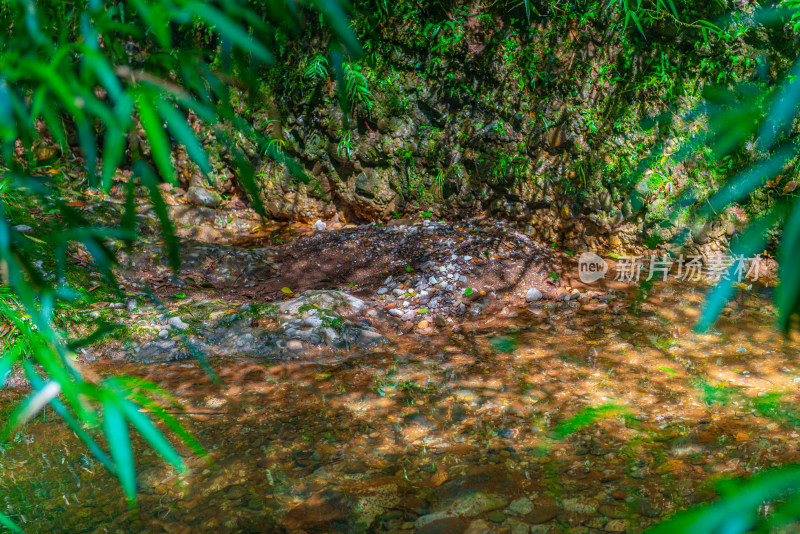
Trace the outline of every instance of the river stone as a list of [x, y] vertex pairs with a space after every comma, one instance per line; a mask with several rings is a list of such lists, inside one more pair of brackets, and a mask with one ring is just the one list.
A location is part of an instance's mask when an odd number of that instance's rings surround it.
[[433, 507], [434, 511], [448, 511], [459, 515], [474, 516], [504, 507], [509, 501], [508, 495], [513, 494], [518, 483], [511, 474], [503, 470], [488, 467], [479, 469], [450, 480], [436, 490], [435, 495], [438, 499]]
[[458, 515], [467, 516], [476, 516], [505, 506], [508, 502], [506, 498], [496, 493], [484, 492], [479, 490], [455, 498], [448, 503], [447, 510]]
[[523, 516], [523, 520], [527, 523], [534, 525], [545, 523], [555, 518], [558, 512], [558, 508], [556, 504], [552, 499], [546, 498], [541, 498], [536, 500], [533, 510], [527, 513]]
[[508, 518], [507, 523], [511, 530], [510, 534], [529, 534], [530, 530], [530, 526], [520, 521]]
[[358, 334], [358, 337], [355, 342], [355, 345], [362, 347], [374, 344], [379, 344], [388, 343], [389, 340], [372, 328], [366, 327], [358, 327], [357, 325], [355, 330]]
[[174, 316], [169, 318], [167, 322], [170, 326], [179, 330], [185, 330], [189, 328], [189, 325], [182, 321], [181, 317]]
[[614, 519], [605, 524], [605, 532], [620, 532], [618, 533], [626, 532], [628, 527], [626, 520], [618, 519]]
[[[467, 529], [465, 530], [463, 534], [494, 534], [495, 530], [495, 527], [491, 525], [484, 520], [479, 519], [471, 522]], [[494, 521], [498, 523], [503, 521]]]
[[562, 500], [562, 505], [565, 510], [569, 512], [584, 514], [593, 514], [597, 512], [597, 507], [590, 503], [583, 502], [577, 498], [570, 498]]
[[526, 292], [525, 298], [527, 302], [535, 302], [541, 300], [543, 296], [540, 290], [536, 288], [531, 288]]
[[533, 503], [528, 497], [522, 497], [517, 499], [510, 503], [508, 509], [511, 513], [516, 515], [523, 516], [533, 511], [534, 507]]
[[460, 532], [464, 532], [470, 523], [469, 519], [447, 512], [438, 512], [419, 517], [414, 524], [416, 534], [448, 534]]
[[323, 321], [320, 317], [314, 316], [309, 316], [303, 320], [303, 325], [313, 328], [317, 328], [323, 325]]
[[178, 359], [180, 350], [175, 340], [157, 340], [142, 345], [136, 353], [134, 360], [144, 363], [164, 362]]
[[304, 306], [311, 306], [315, 305], [320, 308], [337, 311], [351, 310], [356, 313], [360, 313], [368, 308], [367, 303], [360, 299], [341, 291], [327, 290], [310, 290], [304, 292], [298, 297], [287, 300], [280, 304], [279, 309], [279, 313], [294, 315], [298, 313], [300, 308]]
[[283, 518], [284, 525], [290, 530], [295, 531], [299, 530], [312, 531], [350, 531], [349, 520], [353, 511], [353, 502], [341, 491], [331, 491], [324, 491], [313, 496], [290, 510]]
[[214, 191], [198, 186], [190, 186], [187, 192], [187, 200], [192, 204], [199, 206], [214, 208], [218, 207], [221, 203], [222, 199], [220, 195]]
[[401, 493], [407, 491], [406, 484], [402, 480], [392, 477], [382, 477], [376, 479], [368, 480], [345, 486], [343, 490], [352, 504], [353, 520], [357, 531], [365, 531], [374, 523], [376, 519], [384, 514], [390, 509], [394, 508], [401, 502]]
[[603, 514], [605, 516], [614, 519], [624, 519], [628, 517], [629, 513], [626, 507], [622, 506], [601, 505], [598, 509], [599, 513]]
[[488, 513], [487, 517], [491, 522], [496, 523], [501, 523], [505, 521], [506, 517], [503, 512], [499, 510], [496, 510]]

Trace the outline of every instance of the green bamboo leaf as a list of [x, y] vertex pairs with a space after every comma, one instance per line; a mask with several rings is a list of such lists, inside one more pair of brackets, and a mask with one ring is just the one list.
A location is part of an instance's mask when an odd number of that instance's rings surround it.
[[111, 67], [107, 58], [98, 50], [94, 50], [88, 47], [82, 47], [82, 61], [94, 74], [103, 87], [114, 101], [118, 101], [124, 93], [123, 88], [113, 69]]
[[196, 65], [200, 73], [203, 83], [212, 91], [208, 93], [209, 100], [209, 104], [214, 107], [214, 116], [215, 120], [222, 118], [229, 120], [236, 118], [237, 116], [229, 98], [230, 96], [229, 85], [223, 82], [217, 74], [212, 70], [208, 64], [202, 62]]
[[744, 534], [751, 531], [759, 514], [759, 510], [763, 503], [771, 501], [783, 495], [788, 491], [800, 488], [800, 467], [791, 467], [763, 473], [737, 485], [726, 493], [726, 497], [710, 504], [700, 506], [678, 514], [648, 531], [649, 534], [685, 534], [718, 532], [728, 534]]
[[139, 432], [142, 436], [164, 460], [180, 471], [185, 473], [186, 467], [180, 456], [166, 439], [162, 433], [152, 423], [149, 418], [140, 412], [138, 407], [126, 399], [121, 399], [120, 405], [125, 416], [135, 430]]
[[229, 17], [219, 10], [207, 4], [196, 2], [191, 2], [185, 6], [190, 11], [200, 17], [208, 26], [212, 28], [224, 38], [228, 40], [234, 45], [250, 53], [255, 57], [269, 64], [273, 63], [273, 56], [262, 44], [255, 41], [250, 37], [245, 27], [232, 21]]
[[42, 116], [49, 132], [60, 146], [62, 150], [66, 150], [68, 147], [67, 135], [63, 125], [62, 120], [56, 113], [53, 107], [49, 103], [42, 108]]
[[158, 170], [164, 180], [176, 186], [178, 185], [174, 176], [174, 170], [171, 160], [171, 147], [163, 128], [162, 123], [154, 107], [154, 102], [160, 98], [149, 90], [139, 92], [136, 99], [139, 117], [149, 143], [152, 156]]
[[348, 3], [340, 0], [314, 0], [314, 4], [324, 15], [329, 25], [345, 48], [350, 56], [355, 59], [362, 54], [362, 48], [350, 27], [350, 22], [345, 9], [350, 5]]
[[795, 63], [773, 100], [772, 106], [767, 115], [767, 120], [764, 121], [758, 134], [758, 148], [765, 151], [782, 135], [790, 128], [797, 116], [798, 105], [800, 105], [800, 57]]
[[185, 118], [175, 109], [171, 103], [163, 100], [159, 100], [156, 105], [158, 110], [166, 123], [169, 130], [178, 141], [185, 146], [188, 154], [204, 174], [210, 174], [212, 170], [205, 151], [198, 141], [194, 133], [186, 122]]
[[22, 532], [19, 526], [6, 516], [0, 512], [0, 524], [7, 529], [12, 532]]
[[698, 22], [701, 26], [704, 35], [707, 35], [706, 32], [711, 31], [716, 34], [719, 35], [722, 29], [717, 25], [714, 24], [709, 21], [705, 20], [699, 20]]
[[158, 181], [151, 168], [144, 161], [138, 161], [134, 166], [134, 171], [148, 190], [150, 199], [158, 219], [161, 225], [162, 233], [167, 246], [167, 252], [171, 267], [175, 272], [179, 272], [181, 263], [179, 245], [171, 219], [169, 217], [167, 206], [158, 187]]
[[[735, 261], [729, 268], [725, 276], [716, 284], [707, 297], [699, 320], [695, 328], [700, 332], [705, 332], [712, 326], [725, 306], [730, 300], [735, 291], [735, 283], [739, 280], [735, 273], [739, 267]], [[778, 211], [774, 210], [769, 214], [752, 223], [743, 234], [735, 239], [731, 247], [731, 252], [734, 257], [739, 256], [745, 258], [750, 258], [764, 249], [768, 233], [776, 221]]]
[[102, 157], [102, 183], [103, 191], [108, 192], [113, 184], [112, 178], [119, 167], [125, 154], [126, 143], [127, 139], [122, 129], [115, 125], [109, 125], [105, 135]]
[[159, 419], [175, 434], [198, 456], [202, 458], [208, 457], [208, 453], [198, 440], [186, 430], [174, 416], [156, 403], [144, 396], [142, 395], [136, 397], [138, 402], [152, 412]]
[[80, 146], [85, 158], [85, 164], [90, 186], [95, 186], [97, 181], [97, 146], [92, 124], [84, 114], [75, 117], [77, 131]]
[[0, 359], [0, 389], [4, 388], [8, 378], [15, 363], [18, 357], [18, 353], [14, 351], [5, 351]]
[[129, 432], [129, 428], [122, 411], [118, 405], [119, 400], [108, 392], [102, 402], [103, 408], [103, 420], [104, 430], [111, 456], [114, 462], [114, 471], [129, 502], [136, 502], [136, 483], [135, 462]]
[[351, 103], [347, 89], [347, 81], [345, 76], [343, 56], [339, 50], [332, 49], [330, 53], [330, 64], [332, 68], [336, 82], [337, 94], [340, 106], [344, 113], [344, 128], [349, 128], [349, 119], [351, 111]]
[[103, 322], [90, 334], [70, 341], [67, 344], [68, 351], [76, 352], [81, 348], [90, 346], [97, 342], [102, 340], [106, 335], [114, 331], [118, 328], [118, 325], [113, 325], [109, 323]]
[[242, 187], [248, 195], [255, 211], [263, 216], [266, 216], [266, 211], [261, 200], [259, 188], [255, 181], [253, 168], [252, 164], [248, 161], [238, 148], [233, 149], [235, 163], [239, 173], [239, 177]]
[[130, 179], [125, 183], [126, 191], [123, 211], [120, 223], [120, 227], [129, 232], [130, 238], [126, 241], [132, 242], [136, 235], [136, 180]]
[[198, 87], [192, 83], [197, 74], [192, 71], [189, 79], [184, 72], [184, 79], [189, 87], [196, 93], [201, 95], [201, 100], [192, 97], [187, 93], [175, 91], [169, 93], [184, 110], [193, 112], [199, 118], [204, 121], [211, 124], [217, 122], [218, 116], [213, 108], [206, 88], [202, 80], [197, 80]]
[[647, 40], [646, 36], [640, 23], [638, 15], [636, 13], [630, 12], [630, 17], [633, 21], [639, 32], [642, 35], [643, 39]]
[[[774, 514], [770, 517], [765, 518], [765, 532], [778, 532], [782, 529], [786, 529], [787, 525], [791, 525], [795, 523], [800, 515], [800, 497], [794, 496], [786, 496], [786, 503], [777, 502]], [[797, 422], [796, 416], [792, 422]]]
[[76, 103], [75, 95], [71, 93], [60, 73], [56, 71], [52, 62], [49, 64], [33, 61], [25, 67], [34, 71], [31, 75], [42, 81], [58, 100], [66, 112], [77, 120], [84, 119], [84, 113]]
[[218, 116], [213, 108], [214, 104], [209, 91], [209, 87], [205, 82], [203, 69], [196, 68], [197, 61], [188, 61], [188, 65], [183, 65], [181, 72], [184, 88], [192, 93], [181, 91], [173, 91], [169, 93], [184, 109], [193, 111], [201, 119], [209, 123], [213, 123], [217, 121]]
[[777, 175], [796, 154], [796, 147], [787, 145], [776, 151], [768, 158], [752, 165], [739, 174], [730, 179], [720, 190], [711, 197], [701, 211], [701, 215], [709, 216], [719, 212], [730, 204], [741, 200], [760, 187], [767, 180]]
[[34, 90], [30, 100], [30, 115], [35, 118], [40, 116], [46, 104], [47, 88], [41, 86]]
[[11, 104], [11, 100], [13, 96], [4, 78], [0, 75], [0, 140], [4, 144], [3, 157], [4, 161], [12, 161], [12, 156], [16, 135], [15, 122], [13, 118], [13, 112]]
[[175, 396], [159, 385], [137, 377], [114, 377], [114, 381], [119, 384], [129, 392], [132, 400], [153, 413], [155, 417], [164, 423], [196, 454], [201, 457], [206, 457], [207, 453], [203, 447], [180, 423], [173, 415], [168, 412], [155, 399], [177, 410], [183, 411], [183, 407]]
[[[255, 35], [266, 35], [270, 32], [274, 32], [273, 28], [263, 20], [263, 18], [257, 11], [250, 9], [242, 9], [234, 3], [223, 3], [222, 6], [227, 13], [241, 18], [247, 25], [251, 33]], [[275, 5], [274, 11], [276, 20], [289, 24], [293, 24], [292, 15], [296, 21], [299, 15], [293, 3], [286, 2], [282, 2]], [[286, 13], [287, 10], [292, 10], [293, 14]]]
[[167, 49], [172, 48], [171, 35], [171, 28], [167, 17], [168, 13], [165, 5], [159, 2], [152, 2], [148, 0], [132, 0], [132, 3], [137, 13], [145, 23], [145, 27], [152, 31], [158, 42], [161, 47]]
[[800, 267], [800, 201], [796, 201], [790, 215], [785, 224], [778, 251], [779, 277], [779, 286], [775, 296], [775, 300], [778, 310], [778, 325], [784, 332], [788, 331], [792, 314], [798, 311], [798, 303], [800, 303], [800, 278], [798, 274]]
[[42, 31], [42, 27], [39, 21], [36, 7], [36, 3], [32, 0], [19, 0], [19, 2], [22, 7], [24, 14], [25, 27], [33, 42], [41, 45], [45, 45], [48, 43], [48, 39]]

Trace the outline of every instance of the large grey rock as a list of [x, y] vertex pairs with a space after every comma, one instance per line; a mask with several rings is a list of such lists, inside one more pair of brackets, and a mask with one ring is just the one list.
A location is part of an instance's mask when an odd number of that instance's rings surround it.
[[190, 186], [187, 192], [187, 200], [191, 203], [200, 206], [215, 208], [221, 204], [222, 200], [221, 196], [214, 191], [198, 186]]
[[189, 325], [184, 322], [180, 317], [174, 316], [168, 319], [168, 324], [172, 327], [181, 330], [185, 330], [189, 328]]
[[536, 288], [532, 288], [528, 290], [525, 296], [526, 302], [535, 302], [541, 300], [543, 297], [541, 291]]
[[[156, 339], [158, 340], [143, 344], [132, 357], [133, 360], [143, 363], [155, 363], [166, 362], [188, 358], [190, 352], [186, 347], [180, 344], [175, 340], [170, 340]], [[192, 340], [189, 344], [196, 344], [198, 340]]]

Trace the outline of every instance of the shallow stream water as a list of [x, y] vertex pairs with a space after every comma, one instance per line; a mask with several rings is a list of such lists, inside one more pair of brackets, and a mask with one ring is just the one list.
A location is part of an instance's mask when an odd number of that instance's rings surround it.
[[[512, 308], [467, 322], [448, 334], [385, 333], [393, 343], [371, 353], [343, 352], [285, 362], [235, 358], [210, 362], [223, 381], [216, 385], [195, 361], [147, 365], [97, 361], [91, 365], [98, 374], [121, 373], [148, 378], [175, 393], [186, 412], [178, 416], [208, 450], [207, 462], [186, 452], [191, 472], [179, 476], [138, 441], [139, 509], [130, 511], [114, 478], [90, 457], [73, 434], [48, 410], [18, 431], [0, 451], [0, 501], [3, 511], [29, 532], [516, 532], [639, 532], [682, 509], [716, 498], [715, 483], [724, 477], [745, 476], [798, 460], [798, 340], [782, 338], [774, 329], [768, 290], [751, 290], [736, 297], [712, 332], [700, 334], [691, 329], [704, 299], [702, 286], [658, 284], [642, 303], [624, 294], [593, 311], [574, 302], [549, 302], [534, 308]], [[7, 405], [25, 392], [7, 389], [2, 400]]]

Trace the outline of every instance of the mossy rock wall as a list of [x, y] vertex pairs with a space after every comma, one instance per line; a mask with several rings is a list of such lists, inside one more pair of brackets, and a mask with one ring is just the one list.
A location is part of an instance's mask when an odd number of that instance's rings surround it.
[[[585, 2], [581, 10], [542, 9], [528, 19], [520, 7], [471, 2], [420, 9], [401, 3], [388, 13], [367, 3], [357, 4], [356, 28], [365, 47], [365, 57], [347, 65], [364, 77], [366, 91], [354, 90], [354, 108], [346, 115], [338, 103], [336, 82], [330, 64], [315, 56], [328, 38], [320, 28], [288, 41], [280, 65], [266, 74], [263, 89], [264, 109], [247, 109], [285, 151], [302, 165], [310, 181], [302, 185], [280, 165], [264, 160], [257, 172], [268, 213], [277, 218], [308, 220], [335, 217], [354, 222], [385, 220], [399, 214], [429, 211], [439, 214], [484, 213], [514, 219], [538, 238], [591, 245], [594, 237], [619, 229], [633, 236], [653, 221], [647, 207], [655, 207], [656, 219], [686, 186], [714, 188], [715, 175], [704, 160], [673, 162], [670, 157], [686, 136], [685, 125], [676, 119], [645, 129], [642, 124], [648, 117], [679, 116], [696, 104], [705, 84], [731, 85], [755, 76], [758, 63], [772, 66], [766, 82], [793, 59], [793, 47], [781, 42], [780, 31], [742, 24], [722, 35], [704, 38], [694, 20], [711, 19], [731, 8], [741, 16], [753, 7], [748, 5], [693, 4], [681, 12], [685, 25], [660, 20], [645, 28], [646, 40], [631, 26], [624, 29], [617, 6], [603, 10], [598, 2]], [[660, 138], [668, 140], [648, 172], [631, 180], [637, 166]], [[314, 72], [313, 61], [323, 66]]]

